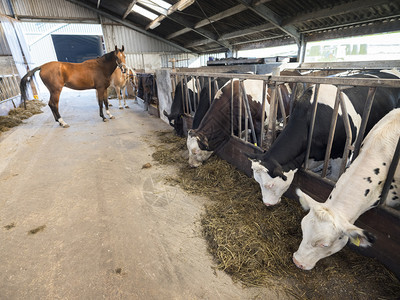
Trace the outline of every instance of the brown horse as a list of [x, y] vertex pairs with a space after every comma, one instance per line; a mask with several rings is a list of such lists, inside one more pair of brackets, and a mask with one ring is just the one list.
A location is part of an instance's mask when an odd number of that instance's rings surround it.
[[22, 100], [25, 102], [26, 98], [26, 84], [31, 81], [33, 74], [40, 69], [40, 77], [50, 93], [49, 105], [56, 121], [65, 128], [70, 126], [61, 118], [58, 108], [59, 100], [61, 91], [64, 86], [75, 90], [96, 89], [101, 118], [105, 121], [107, 121], [103, 113], [103, 102], [105, 105], [107, 115], [112, 119], [114, 118], [108, 110], [107, 89], [110, 84], [110, 78], [117, 66], [122, 68], [125, 63], [124, 45], [120, 50], [115, 45], [115, 50], [95, 59], [87, 60], [81, 63], [73, 63], [53, 61], [42, 65], [28, 72], [21, 80], [20, 87]]
[[123, 109], [121, 101], [121, 97], [123, 100], [125, 109], [130, 107], [126, 103], [126, 97], [125, 93], [126, 93], [128, 81], [131, 84], [134, 90], [134, 97], [135, 101], [137, 92], [138, 84], [136, 72], [131, 68], [125, 65], [123, 69], [121, 68], [116, 68], [111, 77], [110, 86], [114, 88], [116, 93], [119, 100], [119, 109]]

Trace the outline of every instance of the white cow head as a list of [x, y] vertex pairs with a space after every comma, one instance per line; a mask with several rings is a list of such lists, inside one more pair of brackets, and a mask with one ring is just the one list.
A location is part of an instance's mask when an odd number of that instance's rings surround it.
[[283, 172], [281, 167], [277, 166], [273, 168], [271, 173], [260, 161], [256, 160], [252, 160], [253, 178], [260, 184], [262, 195], [263, 201], [265, 205], [270, 206], [278, 204], [281, 200], [282, 195], [287, 191], [290, 185], [293, 180], [294, 175], [297, 170], [292, 170], [288, 172]]
[[194, 131], [189, 129], [188, 134], [187, 142], [187, 146], [189, 153], [189, 165], [192, 167], [196, 167], [200, 166], [203, 162], [209, 158], [213, 152], [214, 151], [210, 151], [204, 150], [208, 148], [208, 142], [207, 138], [203, 136], [198, 134]]
[[298, 249], [293, 255], [293, 261], [297, 267], [306, 270], [311, 270], [320, 259], [327, 257], [341, 250], [346, 244], [349, 238], [351, 242], [358, 246], [365, 247], [370, 246], [374, 241], [374, 237], [369, 233], [353, 225], [342, 216], [328, 208], [326, 204], [317, 202], [309, 196], [305, 194], [299, 189], [295, 190], [299, 197], [301, 205], [306, 210], [310, 210], [308, 214], [302, 219], [301, 224], [303, 239]]

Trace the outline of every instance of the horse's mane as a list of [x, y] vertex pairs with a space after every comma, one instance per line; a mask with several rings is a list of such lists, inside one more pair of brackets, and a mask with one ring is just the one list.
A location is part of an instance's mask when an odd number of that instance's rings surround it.
[[115, 60], [115, 51], [110, 51], [112, 52], [107, 53], [102, 56], [96, 59], [101, 60], [110, 61]]

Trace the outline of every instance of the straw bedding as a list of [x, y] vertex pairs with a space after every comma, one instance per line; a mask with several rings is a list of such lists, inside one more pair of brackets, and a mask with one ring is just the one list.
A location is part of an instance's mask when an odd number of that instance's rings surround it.
[[22, 123], [22, 120], [26, 119], [32, 116], [32, 115], [42, 113], [41, 108], [47, 105], [38, 100], [30, 100], [26, 102], [27, 109], [23, 108], [23, 103], [20, 107], [10, 110], [7, 116], [0, 116], [0, 132], [4, 132], [9, 130], [9, 129], [19, 125]]
[[157, 132], [159, 142], [152, 157], [162, 164], [172, 164], [178, 167], [178, 176], [165, 178], [172, 185], [178, 184], [189, 193], [207, 196], [210, 200], [201, 219], [203, 234], [208, 244], [208, 249], [215, 259], [216, 268], [223, 270], [245, 286], [260, 286], [275, 290], [279, 294], [298, 299], [398, 299], [400, 295], [400, 284], [398, 279], [376, 260], [359, 255], [346, 247], [338, 253], [318, 262], [316, 267], [310, 271], [304, 271], [297, 268], [292, 261], [292, 255], [297, 249], [302, 237], [300, 222], [305, 213], [296, 201], [284, 198], [278, 206], [267, 207], [262, 203], [259, 185], [253, 179], [248, 177], [223, 160], [213, 156], [200, 168], [189, 168], [187, 158], [186, 139], [178, 137], [169, 132]]

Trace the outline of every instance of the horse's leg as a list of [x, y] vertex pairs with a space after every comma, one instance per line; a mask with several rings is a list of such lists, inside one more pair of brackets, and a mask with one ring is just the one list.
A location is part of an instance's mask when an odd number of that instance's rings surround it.
[[119, 102], [119, 109], [123, 109], [123, 107], [121, 103], [121, 88], [118, 86], [115, 87], [115, 88]]
[[99, 111], [100, 116], [103, 120], [105, 122], [108, 120], [104, 117], [103, 110], [103, 103], [105, 102], [104, 97], [106, 90], [105, 92], [104, 88], [101, 88], [97, 89], [97, 95], [98, 99]]
[[[115, 119], [115, 117], [110, 113], [109, 109], [109, 105], [107, 99], [107, 90], [105, 90], [104, 93], [104, 100], [105, 98], [104, 102], [106, 109], [106, 113], [109, 117], [111, 119]], [[107, 120], [108, 119], [103, 119], [103, 121]]]
[[68, 128], [69, 126], [61, 117], [59, 113], [58, 106], [61, 89], [58, 91], [51, 91], [50, 94], [50, 99], [48, 104], [51, 109], [56, 122], [59, 122], [60, 126], [63, 126], [64, 128]]
[[138, 89], [138, 85], [134, 84], [133, 86], [134, 90], [134, 103], [136, 104], [138, 103], [137, 96]]
[[124, 103], [124, 107], [126, 108], [130, 108], [129, 107], [126, 103], [126, 98], [127, 86], [126, 83], [122, 90], [122, 94]]

